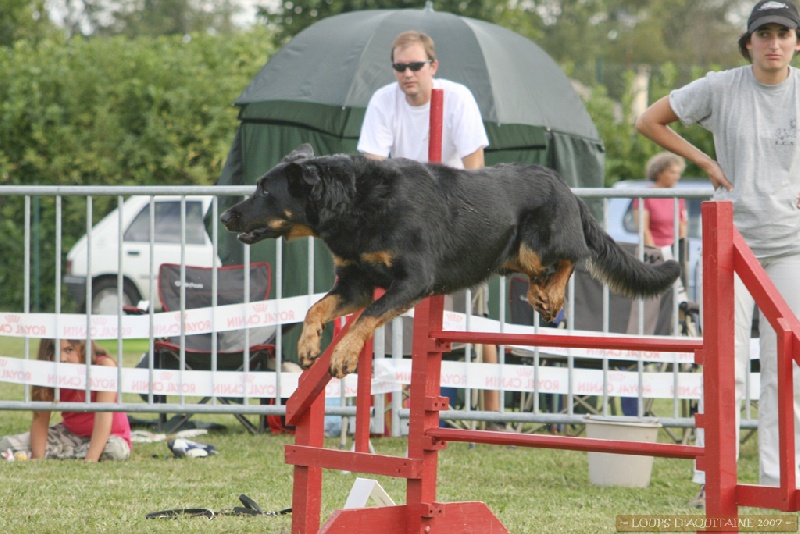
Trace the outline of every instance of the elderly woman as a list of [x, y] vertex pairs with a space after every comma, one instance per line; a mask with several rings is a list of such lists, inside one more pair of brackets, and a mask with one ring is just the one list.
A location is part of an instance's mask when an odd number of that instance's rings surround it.
[[[674, 199], [670, 198], [648, 198], [643, 201], [641, 220], [639, 213], [639, 199], [634, 199], [632, 205], [636, 221], [644, 220], [644, 244], [661, 248], [665, 258], [672, 258], [671, 248], [674, 243], [675, 235]], [[656, 188], [673, 188], [679, 180], [685, 168], [685, 162], [683, 158], [672, 153], [664, 152], [652, 157], [646, 165], [646, 175]], [[678, 199], [678, 238], [686, 238], [688, 215], [684, 199]]]

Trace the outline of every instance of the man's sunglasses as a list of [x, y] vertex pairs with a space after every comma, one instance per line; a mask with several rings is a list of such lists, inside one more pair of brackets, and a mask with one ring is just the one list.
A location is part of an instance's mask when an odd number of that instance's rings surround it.
[[392, 66], [394, 70], [400, 73], [405, 72], [406, 69], [409, 69], [413, 72], [417, 72], [421, 70], [425, 65], [432, 62], [432, 60], [425, 61], [421, 61], [408, 63], [393, 63]]

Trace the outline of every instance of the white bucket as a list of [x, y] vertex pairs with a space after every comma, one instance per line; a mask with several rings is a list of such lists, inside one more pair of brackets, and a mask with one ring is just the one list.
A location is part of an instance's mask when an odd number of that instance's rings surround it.
[[[649, 456], [588, 452], [589, 478], [591, 484], [609, 486], [642, 487], [649, 486], [653, 462], [653, 457]], [[658, 430], [662, 427], [656, 418], [621, 417], [604, 417], [586, 416], [586, 437], [591, 438], [624, 441], [632, 441], [653, 443], [657, 441]]]

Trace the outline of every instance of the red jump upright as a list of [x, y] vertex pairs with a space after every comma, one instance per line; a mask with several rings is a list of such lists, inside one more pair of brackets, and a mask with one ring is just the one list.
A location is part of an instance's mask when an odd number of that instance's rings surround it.
[[[286, 446], [286, 462], [296, 467], [293, 497], [293, 534], [321, 532], [371, 533], [378, 527], [385, 534], [417, 533], [506, 532], [505, 528], [483, 502], [440, 503], [436, 498], [438, 455], [448, 441], [458, 441], [682, 458], [696, 458], [707, 475], [707, 517], [737, 519], [739, 505], [791, 511], [800, 511], [794, 468], [793, 392], [791, 368], [800, 356], [800, 325], [732, 225], [732, 211], [729, 203], [704, 203], [704, 339], [623, 338], [455, 332], [442, 331], [443, 296], [431, 297], [415, 309], [408, 458], [368, 453], [371, 357], [368, 348], [361, 354], [357, 412], [356, 452], [322, 449], [324, 405], [321, 394], [330, 378], [327, 373], [330, 352], [349, 326], [339, 334], [317, 363], [302, 375], [299, 388], [287, 403], [287, 419], [297, 426], [296, 444]], [[696, 416], [698, 425], [706, 430], [706, 447], [541, 435], [530, 435], [439, 428], [439, 412], [448, 408], [447, 399], [440, 396], [440, 375], [442, 356], [453, 341], [520, 345], [599, 348], [610, 347], [696, 353], [696, 361], [704, 365], [705, 414]], [[779, 385], [780, 431], [782, 472], [780, 488], [738, 484], [736, 472], [736, 449], [732, 303], [734, 271], [742, 278], [779, 336], [778, 358], [783, 369]], [[321, 528], [321, 468], [338, 469], [407, 479], [406, 505], [335, 511]]]

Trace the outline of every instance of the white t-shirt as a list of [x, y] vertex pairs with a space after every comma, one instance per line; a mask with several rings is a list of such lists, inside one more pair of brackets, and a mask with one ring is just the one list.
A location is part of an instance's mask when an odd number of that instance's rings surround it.
[[[395, 82], [378, 89], [371, 98], [367, 108], [358, 143], [359, 152], [385, 157], [405, 158], [423, 162], [428, 161], [429, 105], [417, 106], [409, 105], [399, 85]], [[488, 139], [477, 104], [471, 92], [463, 85], [447, 80], [434, 78], [434, 88], [444, 90], [443, 101], [442, 162], [456, 168], [463, 168], [463, 158], [488, 145]]]
[[720, 72], [714, 72], [670, 93], [670, 105], [683, 124], [697, 123], [713, 133], [717, 161], [735, 190], [729, 192], [721, 187], [715, 191], [714, 200], [732, 200], [735, 226], [758, 258], [800, 253], [800, 211], [797, 207], [797, 196], [800, 192], [800, 145], [797, 138], [797, 121], [800, 116], [800, 70], [791, 67], [788, 79], [778, 85], [763, 85], [754, 78], [751, 65]]

